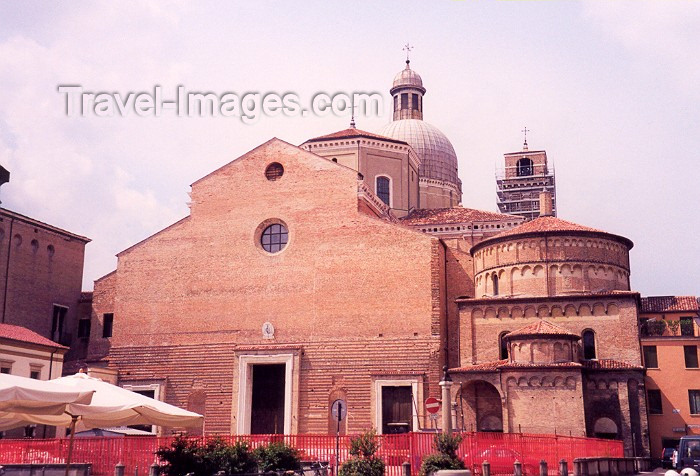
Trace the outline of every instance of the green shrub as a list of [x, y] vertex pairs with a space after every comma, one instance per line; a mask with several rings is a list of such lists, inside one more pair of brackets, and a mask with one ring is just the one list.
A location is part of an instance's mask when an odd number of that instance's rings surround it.
[[419, 476], [428, 476], [438, 470], [449, 469], [456, 470], [465, 469], [464, 463], [457, 455], [457, 451], [462, 440], [462, 435], [452, 435], [444, 433], [436, 434], [433, 443], [433, 447], [436, 452], [425, 457], [422, 463]]
[[300, 455], [299, 451], [289, 446], [282, 442], [273, 442], [266, 446], [257, 447], [254, 451], [254, 455], [258, 463], [258, 468], [260, 472], [281, 471], [294, 471], [300, 469]]
[[380, 458], [376, 457], [371, 458], [351, 457], [342, 464], [339, 472], [339, 476], [383, 476], [385, 471], [385, 464]]
[[160, 447], [156, 453], [161, 462], [165, 462], [162, 471], [169, 476], [178, 476], [190, 473], [196, 473], [201, 465], [201, 458], [199, 454], [199, 445], [197, 441], [177, 436], [170, 447]]
[[351, 455], [341, 466], [339, 470], [339, 476], [383, 476], [385, 471], [385, 464], [381, 458], [376, 456], [379, 446], [376, 436], [376, 432], [372, 430], [351, 438], [349, 451]]
[[192, 472], [197, 476], [210, 476], [219, 471], [223, 471], [229, 474], [238, 474], [256, 472], [257, 468], [257, 462], [247, 442], [238, 442], [233, 445], [229, 445], [221, 439], [217, 438], [210, 440], [202, 446], [198, 440], [194, 440], [183, 437], [177, 437], [169, 447], [161, 447], [156, 453], [162, 462], [166, 463], [163, 467], [163, 472], [169, 476], [181, 476]]

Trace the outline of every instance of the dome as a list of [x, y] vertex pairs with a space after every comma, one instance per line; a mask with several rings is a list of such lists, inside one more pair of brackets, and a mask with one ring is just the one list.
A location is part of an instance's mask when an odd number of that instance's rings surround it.
[[[459, 185], [457, 170], [458, 165], [455, 150], [447, 137], [437, 128], [421, 120], [415, 119], [404, 119], [391, 122], [380, 129], [378, 134], [407, 142], [415, 151], [421, 160], [419, 176], [444, 181]], [[416, 75], [420, 82], [420, 77]]]
[[419, 89], [425, 91], [421, 77], [418, 73], [411, 69], [407, 62], [406, 68], [399, 72], [395, 77], [393, 81], [392, 87], [392, 91], [398, 87], [414, 87]]

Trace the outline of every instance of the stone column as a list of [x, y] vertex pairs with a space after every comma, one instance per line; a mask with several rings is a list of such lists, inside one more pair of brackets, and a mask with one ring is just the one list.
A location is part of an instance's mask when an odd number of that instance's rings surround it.
[[452, 405], [451, 388], [453, 383], [447, 371], [447, 365], [442, 368], [444, 372], [443, 379], [439, 383], [442, 389], [442, 431], [448, 434], [452, 434]]

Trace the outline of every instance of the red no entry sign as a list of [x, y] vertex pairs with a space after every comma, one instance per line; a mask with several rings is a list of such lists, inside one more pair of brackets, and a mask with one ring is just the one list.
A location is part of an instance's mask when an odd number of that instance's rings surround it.
[[432, 397], [428, 397], [425, 402], [425, 405], [427, 412], [431, 414], [435, 414], [439, 412], [441, 404], [440, 403], [437, 398]]

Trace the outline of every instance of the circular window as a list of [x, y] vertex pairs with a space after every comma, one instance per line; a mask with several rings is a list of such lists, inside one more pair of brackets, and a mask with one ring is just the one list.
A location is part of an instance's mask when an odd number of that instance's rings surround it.
[[283, 176], [284, 172], [284, 168], [280, 163], [274, 162], [267, 166], [265, 171], [265, 175], [268, 180], [273, 181], [277, 180]]
[[284, 249], [288, 241], [288, 229], [283, 224], [275, 223], [265, 228], [261, 236], [261, 244], [264, 250], [270, 253], [276, 253]]

